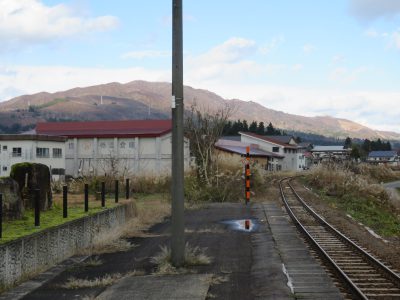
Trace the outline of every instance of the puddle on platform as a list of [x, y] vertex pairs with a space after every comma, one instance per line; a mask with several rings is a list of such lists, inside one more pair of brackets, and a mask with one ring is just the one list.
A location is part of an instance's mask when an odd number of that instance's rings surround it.
[[258, 227], [258, 224], [256, 219], [243, 219], [239, 220], [226, 220], [219, 222], [221, 223], [229, 226], [229, 229], [246, 232], [251, 232], [255, 231]]

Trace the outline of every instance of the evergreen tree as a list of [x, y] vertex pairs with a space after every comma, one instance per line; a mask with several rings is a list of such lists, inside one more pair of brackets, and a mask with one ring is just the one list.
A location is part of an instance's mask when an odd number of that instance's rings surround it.
[[276, 135], [276, 131], [271, 122], [270, 122], [268, 126], [267, 125], [266, 135]]
[[256, 133], [257, 131], [258, 125], [256, 121], [254, 121], [250, 124], [249, 129], [249, 131], [253, 133]]
[[298, 145], [299, 144], [302, 142], [302, 139], [299, 137], [295, 137], [295, 141]]
[[221, 134], [226, 135], [232, 135], [232, 123], [233, 122], [229, 121], [227, 122], [226, 122], [223, 129], [223, 133]]
[[238, 135], [240, 130], [241, 132], [242, 130], [242, 124], [240, 120], [235, 121], [232, 125], [231, 131], [231, 135]]
[[350, 157], [354, 159], [360, 159], [362, 155], [361, 152], [360, 146], [357, 144], [353, 144], [351, 147], [352, 149], [350, 153]]
[[264, 122], [260, 122], [257, 129], [257, 134], [261, 135], [265, 135], [265, 131]]
[[362, 145], [362, 150], [366, 153], [372, 152], [371, 151], [371, 141], [369, 139], [365, 139]]
[[344, 144], [344, 148], [347, 149], [353, 148], [352, 147], [352, 141], [350, 137], [347, 137], [345, 140]]
[[249, 130], [249, 128], [246, 120], [243, 120], [242, 125], [243, 126], [242, 129], [243, 132], [248, 132]]

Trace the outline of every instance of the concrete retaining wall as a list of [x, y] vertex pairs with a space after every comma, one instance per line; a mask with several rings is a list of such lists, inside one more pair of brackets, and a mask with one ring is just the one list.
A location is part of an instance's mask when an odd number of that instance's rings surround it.
[[0, 245], [0, 287], [5, 287], [14, 285], [19, 282], [47, 269], [73, 255], [78, 251], [83, 249], [91, 245], [93, 240], [104, 234], [117, 229], [135, 215], [134, 204], [130, 202], [98, 213], [94, 215], [75, 220], [56, 227], [50, 228], [34, 234]]

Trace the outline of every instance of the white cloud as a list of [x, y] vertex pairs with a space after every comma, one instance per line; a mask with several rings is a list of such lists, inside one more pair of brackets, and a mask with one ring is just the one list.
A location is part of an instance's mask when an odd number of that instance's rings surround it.
[[344, 62], [345, 61], [345, 57], [342, 55], [338, 55], [340, 54], [333, 56], [332, 61], [333, 64], [339, 64]]
[[0, 101], [23, 94], [30, 94], [43, 91], [54, 92], [68, 89], [80, 86], [82, 87], [112, 82], [128, 82], [134, 80], [163, 81], [169, 81], [171, 76], [170, 70], [152, 70], [141, 68], [122, 68], [116, 69], [94, 68], [85, 68], [61, 66], [21, 66], [23, 65], [6, 68], [11, 74], [0, 74]]
[[34, 44], [46, 42], [56, 39], [80, 35], [92, 32], [109, 30], [115, 28], [118, 24], [118, 19], [113, 16], [103, 16], [92, 18], [80, 17], [78, 12], [72, 10], [72, 8], [64, 4], [60, 4], [53, 6], [47, 6], [38, 0], [0, 0], [0, 36], [3, 46], [14, 47], [23, 44]]
[[380, 39], [384, 41], [387, 45], [388, 48], [394, 48], [400, 50], [400, 28], [398, 28], [398, 29], [390, 33], [384, 32], [382, 33], [377, 31], [373, 29], [368, 30], [363, 34], [367, 36], [367, 37]]
[[282, 36], [277, 36], [279, 37], [274, 37], [271, 41], [264, 45], [265, 46], [260, 47], [259, 51], [263, 54], [266, 55], [268, 54], [279, 46], [285, 42], [285, 38]]
[[[271, 85], [268, 80], [269, 76], [279, 73], [287, 75], [301, 70], [303, 66], [299, 64], [288, 65], [272, 64], [259, 64], [251, 60], [251, 55], [257, 52], [257, 46], [254, 41], [238, 38], [234, 38], [198, 56], [185, 57], [185, 72], [184, 83], [193, 87], [207, 89], [229, 99], [236, 98], [255, 101], [269, 108], [299, 115], [311, 116], [328, 114], [337, 117], [345, 118], [380, 129], [400, 131], [400, 106], [395, 105], [400, 97], [400, 92], [392, 93], [368, 91], [342, 91], [326, 88], [304, 88], [287, 85]], [[53, 92], [68, 89], [79, 86], [87, 86], [104, 83], [115, 82], [127, 82], [138, 79], [152, 81], [171, 81], [171, 69], [152, 70], [143, 68], [123, 68], [115, 69], [93, 68], [75, 68], [63, 66], [20, 66], [0, 66], [0, 101], [22, 94], [44, 91]], [[369, 69], [363, 67], [352, 69], [344, 68], [335, 68], [332, 72], [338, 77], [342, 77], [351, 82]]]
[[233, 63], [238, 61], [252, 54], [256, 51], [256, 41], [246, 39], [242, 38], [234, 37], [224, 42], [224, 43], [213, 48], [209, 51], [203, 54], [195, 59], [206, 63], [220, 62], [227, 63]]
[[248, 58], [258, 50], [255, 42], [251, 40], [236, 37], [230, 39], [219, 45], [211, 49], [207, 52], [197, 56], [193, 56], [185, 57], [185, 63], [187, 63], [187, 78], [195, 80], [213, 80], [219, 77], [237, 81], [247, 76], [259, 74], [263, 67]]
[[297, 72], [302, 70], [304, 66], [301, 64], [296, 64], [292, 66], [292, 70]]
[[349, 69], [345, 67], [338, 67], [333, 70], [330, 75], [330, 79], [334, 81], [338, 81], [339, 82], [348, 84], [353, 82], [357, 80], [362, 74], [364, 74], [370, 70], [366, 67], [362, 66], [354, 69]]
[[381, 35], [374, 29], [369, 29], [365, 31], [364, 34], [365, 36], [373, 38], [379, 37]]
[[169, 51], [149, 50], [146, 50], [142, 51], [134, 51], [125, 53], [121, 55], [121, 58], [128, 59], [128, 58], [139, 59], [151, 58], [166, 57], [171, 56], [171, 52]]
[[394, 17], [400, 14], [400, 1], [396, 0], [350, 0], [350, 11], [354, 16], [363, 21], [372, 21], [381, 17]]
[[398, 29], [398, 30], [392, 33], [391, 36], [391, 44], [396, 48], [400, 50], [400, 29]]
[[316, 50], [316, 47], [314, 45], [310, 44], [305, 44], [302, 49], [304, 53], [308, 53], [307, 54], [312, 52]]

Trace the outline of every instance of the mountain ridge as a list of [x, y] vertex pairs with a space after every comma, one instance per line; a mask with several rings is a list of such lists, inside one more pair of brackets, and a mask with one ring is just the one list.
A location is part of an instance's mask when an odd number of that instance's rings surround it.
[[[25, 125], [30, 122], [53, 120], [103, 120], [161, 118], [169, 118], [171, 114], [171, 83], [163, 82], [150, 82], [138, 80], [123, 84], [114, 82], [86, 87], [78, 87], [63, 91], [59, 91], [54, 93], [42, 92], [30, 95], [22, 95], [0, 103], [0, 124], [6, 122], [13, 122], [6, 115], [12, 114], [16, 122]], [[235, 107], [231, 119], [237, 119], [267, 123], [271, 122], [275, 127], [287, 130], [300, 131], [338, 138], [343, 138], [347, 137], [392, 140], [400, 140], [400, 133], [375, 130], [347, 119], [324, 116], [307, 117], [275, 110], [263, 106], [253, 101], [246, 101], [238, 99], [225, 99], [213, 92], [203, 89], [198, 89], [185, 85], [184, 90], [186, 110], [195, 104], [203, 109], [211, 111], [228, 106]]]

